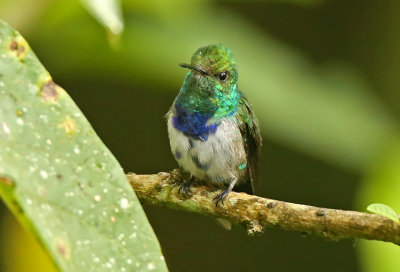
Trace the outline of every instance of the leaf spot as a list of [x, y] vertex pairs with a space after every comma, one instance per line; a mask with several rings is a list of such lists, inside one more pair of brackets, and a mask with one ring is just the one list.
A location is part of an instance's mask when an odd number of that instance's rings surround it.
[[154, 263], [151, 263], [151, 262], [147, 264], [147, 268], [150, 270], [154, 270], [155, 268], [155, 267]]
[[57, 90], [57, 84], [55, 84], [53, 80], [50, 80], [42, 85], [40, 92], [41, 97], [47, 102], [56, 102], [58, 98], [59, 94]]
[[124, 198], [121, 198], [120, 203], [121, 208], [124, 209], [128, 208], [129, 206], [129, 204], [128, 199]]
[[10, 50], [14, 52], [15, 52], [16, 56], [19, 57], [25, 52], [25, 46], [19, 43], [18, 43], [16, 39], [13, 39], [10, 44], [9, 47]]
[[40, 170], [39, 175], [40, 173], [40, 175], [43, 179], [47, 179], [48, 177], [48, 173], [45, 171], [44, 170]]
[[45, 197], [46, 193], [46, 189], [43, 187], [41, 186], [37, 188], [37, 191], [38, 193], [41, 197]]
[[18, 125], [23, 126], [24, 124], [24, 120], [21, 118], [17, 118], [16, 120]]
[[5, 135], [6, 134], [8, 136], [10, 136], [11, 131], [7, 124], [8, 123], [2, 122], [2, 129]]
[[58, 253], [65, 259], [69, 259], [70, 255], [70, 249], [66, 241], [59, 239], [56, 243], [56, 247], [57, 253]]
[[0, 183], [1, 185], [12, 186], [14, 185], [14, 183], [12, 179], [8, 177], [0, 176]]
[[60, 127], [64, 128], [66, 133], [69, 135], [73, 135], [75, 132], [76, 128], [76, 124], [75, 120], [69, 117], [67, 117], [60, 125]]

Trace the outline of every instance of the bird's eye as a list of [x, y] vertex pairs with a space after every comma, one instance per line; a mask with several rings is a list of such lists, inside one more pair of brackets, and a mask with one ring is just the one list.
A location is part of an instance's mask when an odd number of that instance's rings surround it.
[[228, 73], [224, 71], [225, 72], [222, 72], [218, 74], [217, 75], [219, 80], [223, 82], [224, 81], [228, 78]]

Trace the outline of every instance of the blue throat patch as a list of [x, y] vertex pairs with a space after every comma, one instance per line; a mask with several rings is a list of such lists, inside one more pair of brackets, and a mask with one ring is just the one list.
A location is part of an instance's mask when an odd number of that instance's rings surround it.
[[216, 130], [217, 130], [218, 124], [214, 124], [208, 125], [206, 124], [209, 119], [214, 115], [212, 114], [203, 114], [198, 112], [194, 112], [186, 109], [180, 105], [175, 104], [176, 114], [172, 120], [172, 124], [174, 128], [182, 132], [186, 136], [190, 137], [196, 140], [207, 141], [209, 134], [215, 134]]

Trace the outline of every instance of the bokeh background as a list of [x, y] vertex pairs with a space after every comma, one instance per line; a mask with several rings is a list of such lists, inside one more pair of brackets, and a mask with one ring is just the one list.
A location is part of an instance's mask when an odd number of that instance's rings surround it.
[[[0, 0], [0, 17], [20, 31], [58, 84], [65, 88], [82, 110], [101, 138], [128, 172], [151, 173], [170, 170], [178, 166], [170, 153], [164, 117], [180, 87], [185, 73], [177, 64], [188, 60], [198, 47], [212, 43], [221, 43], [233, 49], [239, 68], [239, 86], [248, 96], [260, 121], [264, 143], [261, 167], [261, 196], [288, 201], [332, 208], [364, 210], [370, 202], [385, 203], [400, 212], [400, 135], [398, 130], [400, 117], [400, 1], [294, 0], [278, 1], [210, 0], [206, 1], [164, 0], [123, 0], [122, 7], [126, 27], [119, 37], [111, 34], [95, 20], [79, 1], [63, 0]], [[144, 208], [159, 239], [170, 271], [308, 271], [397, 272], [400, 266], [400, 248], [387, 243], [356, 240], [334, 242], [269, 228], [262, 236], [248, 237], [244, 229], [238, 226], [227, 232], [216, 225], [212, 218], [156, 207]], [[0, 202], [0, 271], [55, 271], [34, 240], [16, 222]]]

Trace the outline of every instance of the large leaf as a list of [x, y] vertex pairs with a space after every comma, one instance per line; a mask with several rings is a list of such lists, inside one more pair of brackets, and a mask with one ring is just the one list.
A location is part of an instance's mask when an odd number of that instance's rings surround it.
[[167, 270], [158, 242], [135, 195], [131, 189], [119, 164], [97, 136], [91, 126], [65, 91], [54, 83], [48, 73], [40, 63], [23, 38], [7, 24], [0, 22], [0, 194], [21, 222], [39, 238], [59, 268], [64, 271], [125, 271], [154, 270], [163, 271]]

